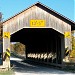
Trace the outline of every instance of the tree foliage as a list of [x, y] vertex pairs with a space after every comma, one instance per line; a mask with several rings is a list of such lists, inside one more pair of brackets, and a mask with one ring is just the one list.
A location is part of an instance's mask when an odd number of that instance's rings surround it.
[[72, 31], [72, 50], [75, 50], [75, 40], [74, 33], [75, 31]]
[[75, 59], [75, 50], [72, 50], [70, 54], [70, 57], [74, 57]]
[[0, 11], [0, 40], [2, 40], [2, 28], [3, 30], [2, 21], [2, 15]]
[[19, 55], [25, 54], [25, 45], [21, 43], [20, 44], [19, 42], [15, 44], [11, 44], [11, 51], [16, 52], [14, 53], [21, 54]]
[[74, 38], [75, 34], [75, 31], [73, 31], [71, 32], [72, 36], [71, 34], [72, 38], [71, 36], [72, 40], [72, 49], [70, 53], [70, 57], [74, 57], [75, 59], [75, 36]]

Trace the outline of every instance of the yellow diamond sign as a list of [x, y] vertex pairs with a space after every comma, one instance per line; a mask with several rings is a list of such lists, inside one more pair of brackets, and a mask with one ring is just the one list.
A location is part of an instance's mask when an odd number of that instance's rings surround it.
[[71, 33], [70, 32], [66, 32], [64, 33], [65, 37], [66, 38], [70, 38], [71, 37]]
[[10, 38], [10, 32], [4, 32], [3, 34], [3, 38]]

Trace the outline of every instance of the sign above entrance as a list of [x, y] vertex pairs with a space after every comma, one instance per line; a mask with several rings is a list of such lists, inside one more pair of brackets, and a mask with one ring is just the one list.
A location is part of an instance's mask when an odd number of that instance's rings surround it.
[[30, 20], [30, 27], [45, 27], [46, 25], [45, 20]]
[[10, 32], [4, 32], [3, 34], [3, 38], [10, 38]]

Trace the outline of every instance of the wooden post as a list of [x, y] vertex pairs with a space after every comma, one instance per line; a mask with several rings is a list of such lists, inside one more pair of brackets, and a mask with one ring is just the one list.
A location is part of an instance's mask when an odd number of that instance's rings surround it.
[[65, 35], [61, 36], [61, 64], [64, 65], [63, 58], [64, 58], [65, 48], [65, 41], [64, 36]]

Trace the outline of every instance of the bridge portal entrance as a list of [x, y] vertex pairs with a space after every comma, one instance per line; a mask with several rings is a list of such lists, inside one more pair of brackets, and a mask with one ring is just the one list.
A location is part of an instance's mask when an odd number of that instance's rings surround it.
[[48, 64], [56, 65], [57, 64], [61, 64], [62, 62], [62, 53], [61, 55], [62, 51], [62, 47], [64, 42], [63, 39], [64, 41], [64, 36], [58, 32], [53, 29], [49, 28], [24, 28], [15, 33], [11, 35], [11, 42], [19, 42], [23, 43], [26, 47], [26, 59], [33, 60], [33, 61], [40, 62]]

